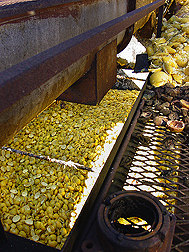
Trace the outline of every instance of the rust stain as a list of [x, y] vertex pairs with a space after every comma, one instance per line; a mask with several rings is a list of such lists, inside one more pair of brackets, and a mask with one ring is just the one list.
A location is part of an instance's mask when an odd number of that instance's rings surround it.
[[81, 11], [81, 7], [82, 3], [80, 2], [78, 3], [72, 3], [56, 6], [48, 8], [35, 10], [31, 11], [28, 11], [22, 14], [10, 17], [0, 19], [0, 26], [5, 24], [7, 23], [9, 24], [25, 22], [29, 20], [36, 19], [42, 19], [55, 18], [59, 17], [62, 18], [66, 18], [70, 16], [74, 18], [74, 19], [78, 19], [80, 16]]
[[78, 18], [80, 15], [80, 9], [81, 3], [70, 3], [72, 4], [68, 4], [54, 7], [46, 9], [40, 10], [36, 12], [36, 16], [34, 17], [41, 19], [52, 17], [55, 18], [59, 17], [63, 18], [71, 16], [74, 18]]

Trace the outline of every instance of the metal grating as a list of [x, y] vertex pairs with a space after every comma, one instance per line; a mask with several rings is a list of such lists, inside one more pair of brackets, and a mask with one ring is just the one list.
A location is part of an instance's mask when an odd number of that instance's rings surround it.
[[189, 136], [185, 133], [172, 133], [165, 126], [157, 127], [151, 119], [145, 123], [141, 122], [140, 117], [125, 152], [113, 182], [110, 188], [109, 193], [110, 193], [120, 190], [129, 190], [148, 191], [159, 199], [163, 205], [165, 205], [168, 211], [174, 213], [177, 219], [173, 243], [171, 251], [177, 251], [181, 252], [189, 251]]

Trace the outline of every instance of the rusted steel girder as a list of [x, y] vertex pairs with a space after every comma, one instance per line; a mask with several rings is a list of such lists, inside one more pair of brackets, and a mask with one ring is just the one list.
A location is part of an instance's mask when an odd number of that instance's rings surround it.
[[100, 102], [103, 97], [107, 92], [116, 82], [117, 64], [117, 57], [116, 59], [117, 51], [117, 45], [116, 40], [114, 40], [96, 53], [94, 61], [89, 71], [81, 78], [77, 81], [62, 94], [56, 100], [60, 100], [73, 102], [92, 105], [95, 105]]
[[[28, 13], [28, 16], [30, 16], [30, 12], [32, 11], [39, 10], [46, 8], [50, 8], [62, 5], [62, 4], [66, 4], [70, 3], [70, 0], [47, 0], [49, 1], [43, 0], [32, 1], [26, 0], [1, 0], [0, 2], [0, 6], [2, 6], [0, 9], [0, 17], [4, 19], [8, 19], [9, 17], [21, 15]], [[72, 3], [77, 2], [81, 2], [78, 0], [73, 0], [71, 1]], [[14, 9], [13, 7], [14, 5]]]
[[49, 105], [62, 93], [72, 85], [76, 81], [84, 75], [89, 69], [95, 57], [95, 54], [111, 42], [116, 39], [118, 34], [134, 23], [142, 17], [164, 4], [164, 0], [158, 0], [154, 2], [124, 15], [77, 36], [61, 43], [14, 66], [0, 73], [0, 147], [1, 147], [30, 121]]

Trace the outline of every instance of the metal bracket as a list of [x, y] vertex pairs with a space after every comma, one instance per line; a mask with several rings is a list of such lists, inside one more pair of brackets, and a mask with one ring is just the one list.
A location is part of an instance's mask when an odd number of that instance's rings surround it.
[[117, 57], [116, 59], [117, 51], [117, 43], [116, 39], [115, 39], [100, 50], [96, 53], [95, 58], [93, 62], [89, 71], [81, 78], [77, 81], [56, 99], [59, 100], [74, 102], [91, 105], [95, 105], [100, 102], [103, 97], [107, 92], [116, 82], [117, 66]]

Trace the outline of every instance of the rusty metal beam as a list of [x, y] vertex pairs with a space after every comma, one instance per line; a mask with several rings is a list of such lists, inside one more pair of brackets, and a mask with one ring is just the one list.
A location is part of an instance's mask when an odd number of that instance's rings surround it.
[[86, 104], [95, 105], [100, 102], [103, 97], [107, 92], [116, 82], [117, 64], [117, 57], [116, 59], [117, 51], [117, 45], [116, 40], [114, 40], [99, 51], [95, 54], [95, 59], [90, 69], [86, 74], [70, 87], [62, 94], [56, 99], [60, 100], [67, 101]]
[[[42, 9], [46, 8], [50, 8], [56, 6], [58, 6], [64, 4], [70, 3], [70, 0], [47, 0], [49, 1], [43, 0], [32, 1], [24, 0], [1, 0], [0, 3], [0, 17], [1, 19], [5, 19], [14, 16], [16, 16], [24, 14], [28, 12], [28, 15], [30, 15], [30, 12], [33, 11]], [[74, 2], [82, 2], [79, 0], [72, 0], [72, 4]]]
[[88, 71], [94, 58], [96, 53], [112, 41], [116, 39], [117, 35], [142, 17], [164, 4], [164, 0], [158, 0], [154, 2], [124, 15], [68, 40], [26, 60], [0, 73], [0, 147], [2, 146], [21, 129], [38, 114], [43, 110], [55, 99]]
[[163, 16], [163, 6], [160, 6], [159, 9], [158, 16], [158, 20], [157, 33], [156, 37], [159, 38], [161, 35], [162, 22]]

